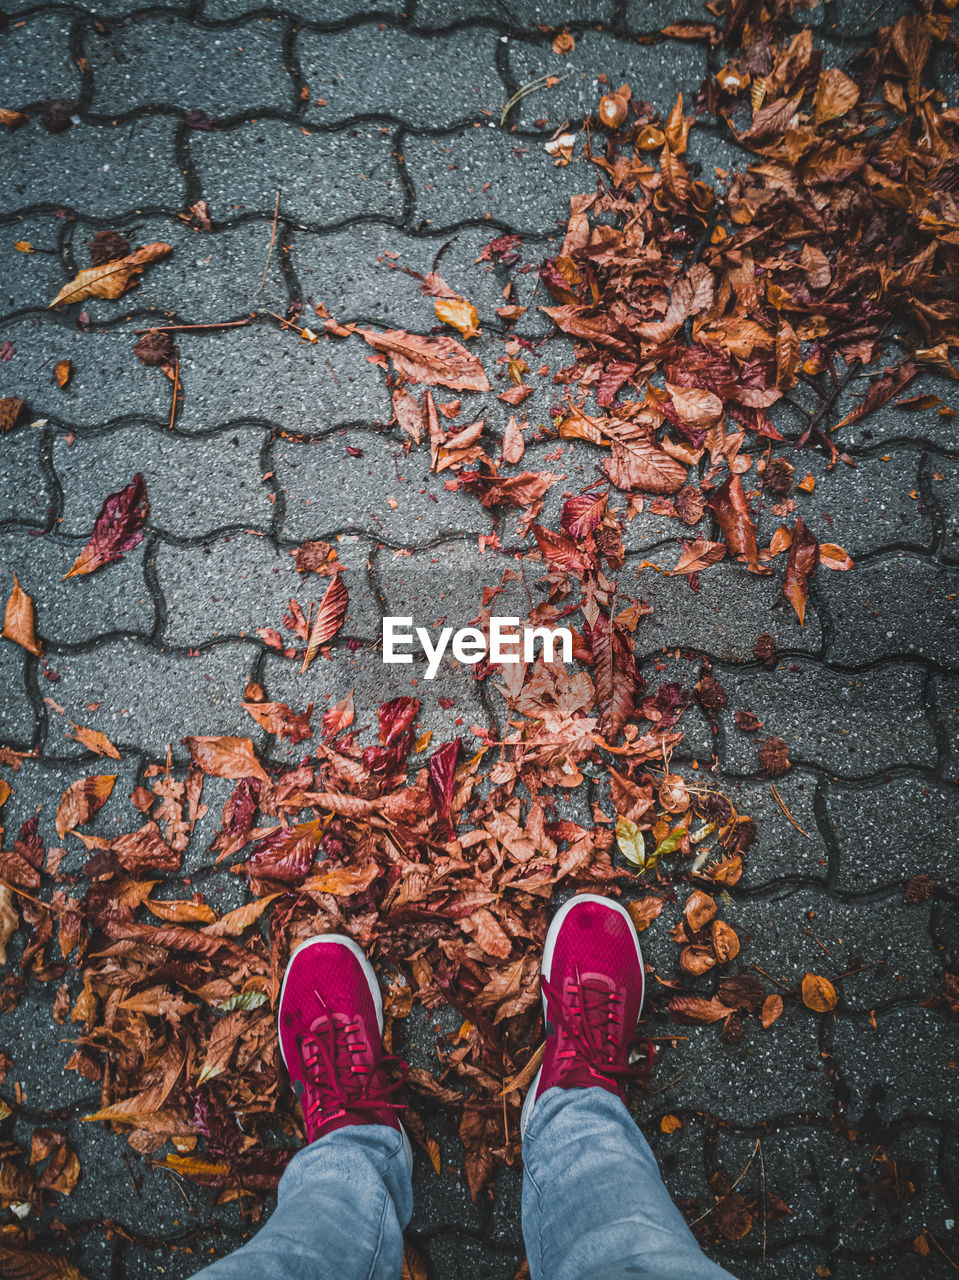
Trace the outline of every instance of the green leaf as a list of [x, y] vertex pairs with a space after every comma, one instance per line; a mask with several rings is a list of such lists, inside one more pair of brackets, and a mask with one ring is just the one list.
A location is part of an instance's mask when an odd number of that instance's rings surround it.
[[616, 833], [618, 847], [624, 858], [632, 865], [642, 870], [646, 868], [645, 841], [642, 833], [635, 823], [625, 817], [619, 816], [617, 824]]
[[666, 836], [657, 846], [653, 853], [652, 858], [657, 861], [662, 857], [669, 853], [673, 852], [680, 844], [685, 833], [684, 827], [677, 827]]
[[243, 992], [239, 992], [214, 1006], [223, 1012], [246, 1011], [254, 1010], [264, 1004], [268, 998], [265, 992], [254, 990], [250, 990]]

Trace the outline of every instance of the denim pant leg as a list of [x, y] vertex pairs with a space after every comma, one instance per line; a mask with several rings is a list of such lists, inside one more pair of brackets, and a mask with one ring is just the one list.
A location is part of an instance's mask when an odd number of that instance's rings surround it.
[[522, 1206], [523, 1230], [532, 1280], [731, 1280], [729, 1273], [706, 1258], [664, 1186], [653, 1153], [620, 1098], [598, 1088], [564, 1090], [553, 1087], [537, 1101], [523, 1141], [524, 1175]]
[[252, 1241], [198, 1273], [198, 1280], [400, 1280], [403, 1248], [402, 1233], [412, 1214], [412, 1186], [402, 1135], [384, 1125], [358, 1125], [338, 1129], [307, 1146], [292, 1159], [279, 1182], [277, 1208]]

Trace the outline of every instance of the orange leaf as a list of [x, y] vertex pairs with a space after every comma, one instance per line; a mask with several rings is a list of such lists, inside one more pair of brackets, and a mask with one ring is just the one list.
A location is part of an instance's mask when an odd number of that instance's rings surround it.
[[439, 320], [457, 329], [467, 339], [476, 336], [480, 333], [477, 309], [472, 303], [460, 296], [452, 298], [435, 298], [434, 303], [435, 314]]
[[322, 731], [325, 738], [333, 737], [353, 723], [355, 714], [354, 707], [353, 689], [348, 694], [325, 713], [322, 719]]
[[54, 378], [57, 384], [60, 388], [64, 388], [69, 380], [72, 372], [72, 361], [68, 359], [57, 362], [54, 368]]
[[444, 385], [453, 390], [490, 391], [490, 384], [479, 360], [455, 340], [441, 335], [420, 336], [393, 329], [380, 333], [367, 329], [357, 330], [371, 346], [389, 356], [397, 367], [410, 381], [434, 385]]
[[836, 544], [828, 543], [821, 543], [819, 549], [819, 562], [823, 567], [836, 571], [848, 571], [854, 567], [854, 561], [842, 547]]
[[764, 1029], [768, 1029], [781, 1015], [784, 1007], [782, 997], [778, 994], [772, 994], [765, 998], [760, 1014], [760, 1020]]
[[834, 985], [827, 979], [819, 975], [808, 973], [803, 977], [802, 988], [802, 995], [803, 1003], [811, 1010], [822, 1013], [832, 1011], [838, 1005], [838, 994]]
[[339, 574], [335, 573], [323, 597], [311, 630], [300, 673], [305, 672], [323, 644], [332, 639], [342, 624], [348, 602], [348, 591]]
[[14, 576], [14, 587], [6, 605], [4, 618], [3, 637], [13, 641], [35, 656], [43, 656], [43, 647], [36, 635], [34, 602], [20, 587], [15, 573]]
[[717, 908], [714, 899], [709, 895], [697, 889], [692, 893], [685, 906], [685, 915], [690, 928], [693, 932], [697, 932], [701, 929], [716, 916]]
[[679, 1130], [683, 1127], [682, 1122], [679, 1118], [671, 1114], [667, 1114], [662, 1117], [660, 1123], [661, 1132], [665, 1134], [670, 1134]]
[[77, 827], [86, 824], [109, 798], [118, 775], [94, 775], [77, 781], [70, 786], [61, 798], [56, 815], [56, 830], [60, 838]]
[[266, 774], [256, 757], [252, 742], [249, 738], [222, 736], [218, 737], [188, 737], [183, 740], [196, 764], [210, 776], [238, 779], [255, 777], [263, 781], [269, 781]]
[[171, 246], [161, 242], [149, 244], [122, 258], [79, 272], [75, 279], [63, 287], [49, 306], [51, 307], [83, 301], [89, 298], [116, 299], [128, 288], [133, 278], [142, 272], [145, 266], [171, 252]]
[[100, 731], [73, 724], [73, 735], [67, 733], [66, 737], [80, 742], [96, 754], [119, 760], [121, 758], [118, 750], [112, 742]]
[[147, 900], [144, 904], [156, 917], [166, 922], [177, 923], [194, 923], [209, 924], [216, 921], [216, 912], [205, 903], [198, 903], [191, 900]]
[[819, 545], [816, 539], [804, 524], [801, 518], [797, 518], [783, 586], [784, 593], [792, 605], [803, 627], [808, 589], [808, 580], [814, 576], [819, 560]]

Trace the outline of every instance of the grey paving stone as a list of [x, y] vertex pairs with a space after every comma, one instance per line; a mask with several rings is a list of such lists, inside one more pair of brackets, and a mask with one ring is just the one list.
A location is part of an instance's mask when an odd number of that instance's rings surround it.
[[490, 1207], [488, 1230], [490, 1239], [495, 1243], [520, 1248], [524, 1247], [521, 1224], [521, 1197], [523, 1177], [522, 1167], [514, 1167], [501, 1170], [495, 1179]]
[[0, 172], [3, 193], [0, 212], [6, 213], [36, 205], [60, 207], [98, 218], [116, 217], [133, 210], [180, 206], [185, 193], [185, 181], [174, 161], [174, 141], [177, 121], [170, 117], [147, 116], [114, 125], [81, 123], [62, 134], [49, 134], [35, 121], [15, 131], [5, 129], [0, 137]]
[[[468, 298], [477, 308], [482, 324], [502, 327], [503, 321], [495, 315], [495, 308], [503, 305], [502, 290], [507, 278], [499, 279], [488, 262], [476, 262], [481, 250], [495, 236], [492, 228], [468, 227], [450, 236], [409, 236], [387, 223], [372, 222], [325, 234], [298, 233], [293, 236], [289, 257], [305, 298], [321, 302], [340, 321], [359, 320], [426, 333], [438, 323], [433, 299], [425, 294], [419, 281], [407, 271], [428, 275], [439, 255], [437, 270], [452, 289]], [[539, 279], [535, 273], [515, 277], [520, 306], [528, 304]]]
[[[910, 553], [898, 552], [861, 564], [845, 574], [819, 570], [816, 582], [816, 595], [832, 624], [827, 646], [829, 660], [850, 665], [872, 661], [882, 656], [905, 655], [921, 657], [949, 668], [958, 664], [956, 641], [959, 628], [959, 571]], [[836, 582], [840, 576], [849, 581]]]
[[104, 567], [92, 575], [61, 581], [84, 546], [85, 538], [66, 539], [53, 536], [37, 537], [24, 530], [11, 530], [0, 535], [0, 563], [5, 581], [0, 593], [11, 584], [9, 572], [15, 572], [23, 590], [35, 600], [38, 633], [47, 644], [78, 644], [99, 635], [117, 631], [149, 633], [153, 625], [155, 610], [143, 577], [143, 544], [127, 553], [122, 561]]
[[457, 1177], [447, 1169], [450, 1164], [462, 1165], [463, 1156], [462, 1145], [443, 1134], [440, 1139], [443, 1162], [442, 1172], [437, 1176], [427, 1156], [417, 1144], [414, 1150], [414, 1210], [408, 1229], [415, 1235], [460, 1230], [477, 1235], [484, 1235], [488, 1216], [485, 1205], [472, 1200], [464, 1177]]
[[[145, 368], [132, 353], [136, 339], [131, 332], [120, 330], [80, 330], [49, 311], [38, 317], [23, 317], [4, 326], [5, 337], [14, 343], [15, 354], [9, 362], [0, 364], [0, 388], [5, 395], [19, 395], [30, 406], [23, 420], [48, 419], [84, 426], [98, 424], [110, 417], [125, 415], [154, 416], [166, 426], [170, 414], [171, 384], [159, 370]], [[71, 359], [72, 373], [66, 388], [59, 388], [53, 378], [53, 365], [61, 359]]]
[[744, 1256], [745, 1245], [762, 1227], [756, 1227], [740, 1248], [731, 1247], [706, 1251], [720, 1265], [734, 1268], [738, 1280], [764, 1280], [770, 1273], [770, 1268], [775, 1265], [777, 1280], [803, 1280], [807, 1277], [818, 1275], [817, 1268], [827, 1267], [832, 1261], [832, 1257], [824, 1246], [815, 1241], [794, 1241], [775, 1249], [767, 1247], [766, 1256], [761, 1253]]
[[[60, 256], [59, 242], [64, 223], [53, 214], [25, 214], [5, 224], [0, 232], [0, 251], [4, 265], [3, 278], [0, 287], [0, 306], [5, 313], [28, 308], [44, 309], [60, 288], [65, 278]], [[20, 252], [13, 247], [18, 241], [32, 245], [33, 252]]]
[[50, 98], [78, 99], [81, 88], [81, 76], [70, 56], [69, 43], [72, 14], [53, 11], [35, 13], [5, 27], [2, 53], [0, 57], [0, 80], [3, 84], [4, 101], [19, 110], [31, 104], [41, 105]]
[[946, 748], [943, 766], [948, 781], [959, 782], [959, 678], [951, 677], [936, 677], [933, 682], [933, 694], [937, 726], [940, 733], [944, 735]]
[[933, 461], [931, 488], [934, 507], [942, 519], [944, 530], [943, 555], [950, 560], [959, 560], [959, 461], [937, 459]]
[[371, 351], [357, 340], [347, 341], [322, 338], [316, 345], [301, 341], [297, 335], [270, 321], [246, 328], [180, 335], [180, 374], [184, 389], [184, 402], [176, 423], [182, 431], [202, 430], [243, 419], [265, 420], [290, 432], [321, 433], [348, 423], [389, 421], [391, 406], [381, 372], [365, 359]]
[[[157, 578], [166, 603], [165, 643], [178, 646], [194, 646], [216, 638], [237, 635], [254, 640], [258, 628], [275, 628], [295, 647], [299, 645], [292, 633], [286, 633], [282, 622], [290, 597], [297, 598], [306, 614], [309, 602], [321, 599], [330, 579], [296, 573], [293, 557], [264, 538], [242, 533], [227, 535], [198, 546], [179, 547], [161, 544], [156, 555]], [[336, 547], [347, 570], [344, 577], [350, 597], [341, 636], [380, 637], [379, 603], [366, 580], [366, 566], [371, 546], [365, 542], [341, 542]]]
[[881, 27], [893, 25], [904, 13], [910, 11], [910, 7], [901, 3], [901, 0], [881, 0], [877, 3], [866, 0], [833, 0], [832, 6], [839, 26], [842, 31], [853, 38], [861, 39], [870, 35]]
[[652, 34], [659, 31], [668, 24], [684, 20], [711, 22], [716, 20], [700, 0], [636, 0], [627, 0], [625, 8], [625, 26], [632, 33]]
[[[925, 549], [930, 546], [932, 535], [932, 515], [919, 498], [920, 453], [907, 449], [896, 449], [885, 456], [861, 457], [854, 468], [840, 464], [831, 472], [826, 471], [825, 458], [789, 458], [796, 468], [794, 479], [798, 481], [807, 473], [814, 474], [817, 489], [810, 495], [796, 492], [797, 510], [786, 519], [790, 527], [799, 515], [820, 541], [840, 544], [853, 558], [882, 547], [905, 545]], [[769, 521], [774, 518], [771, 513], [764, 518]]]
[[463, 220], [493, 218], [519, 233], [549, 234], [568, 217], [567, 199], [578, 192], [594, 188], [594, 175], [581, 158], [565, 167], [556, 168], [540, 141], [516, 138], [497, 128], [470, 128], [438, 137], [408, 135], [403, 146], [407, 173], [416, 193], [414, 224], [418, 229], [452, 227]]
[[[385, 18], [400, 18], [408, 6], [405, 0], [330, 0], [324, 3], [320, 12], [313, 0], [283, 0], [282, 11], [304, 21], [312, 23], [319, 21], [324, 25], [330, 25], [358, 18], [381, 16]], [[228, 21], [251, 13], [262, 12], [265, 8], [273, 12], [273, 7], [265, 4], [263, 0], [202, 0], [202, 14], [206, 21]]]
[[[858, 675], [840, 674], [805, 658], [796, 663], [782, 662], [773, 670], [738, 672], [718, 668], [714, 674], [726, 688], [730, 703], [722, 714], [726, 732], [725, 767], [735, 772], [758, 772], [760, 743], [771, 734], [786, 740], [792, 762], [815, 764], [833, 775], [859, 778], [896, 765], [935, 764], [936, 755], [933, 735], [924, 710], [923, 695], [924, 672], [913, 667], [891, 663], [880, 665]], [[765, 724], [757, 734], [738, 734], [732, 726], [732, 708], [749, 707]]]
[[[933, 1116], [941, 1119], [949, 1115], [953, 1104], [950, 1062], [955, 1060], [955, 1031], [943, 1014], [916, 1006], [907, 1006], [877, 1015], [877, 1027], [874, 1031], [863, 1019], [837, 1018], [832, 1034], [832, 1052], [849, 1092], [848, 1116], [851, 1127], [860, 1127], [866, 1113], [883, 1123], [900, 1116]], [[923, 1064], [922, 1070], [891, 1073], [876, 1073], [879, 1061], [890, 1064], [910, 1062]]]
[[281, 190], [280, 214], [308, 226], [333, 226], [362, 215], [401, 218], [404, 206], [403, 191], [393, 156], [393, 129], [370, 124], [358, 124], [334, 131], [305, 131], [299, 124], [262, 118], [230, 129], [207, 132], [192, 131], [189, 151], [198, 171], [203, 195], [215, 220], [233, 219], [238, 213], [258, 213], [272, 218], [277, 189]]
[[[123, 229], [133, 245], [160, 242], [170, 244], [174, 251], [150, 266], [135, 289], [125, 295], [120, 305], [141, 315], [144, 309], [161, 313], [155, 318], [139, 318], [137, 327], [174, 321], [185, 323], [214, 323], [243, 318], [254, 311], [286, 312], [289, 293], [281, 270], [281, 250], [274, 245], [265, 282], [260, 290], [270, 242], [272, 219], [247, 221], [235, 227], [212, 232], [197, 231], [173, 216], [142, 219]], [[73, 251], [79, 268], [89, 265], [88, 249], [93, 229], [79, 224], [73, 232]], [[117, 303], [92, 299], [84, 305], [95, 324], [111, 319], [117, 315]]]
[[26, 670], [28, 656], [25, 651], [13, 642], [5, 639], [0, 642], [0, 742], [21, 751], [31, 748], [35, 724], [34, 714], [27, 695]]
[[501, 1252], [491, 1250], [473, 1236], [456, 1232], [450, 1232], [436, 1236], [422, 1243], [422, 1250], [437, 1275], [467, 1274], [477, 1280], [513, 1280], [523, 1258], [522, 1252], [512, 1250]]
[[16, 1008], [4, 1014], [4, 1044], [12, 1047], [14, 1063], [3, 1084], [3, 1095], [14, 1100], [14, 1082], [19, 1082], [23, 1091], [23, 1104], [31, 1108], [49, 1106], [60, 1108], [82, 1105], [83, 1110], [93, 1112], [99, 1105], [100, 1088], [75, 1071], [67, 1071], [65, 1067], [75, 1048], [52, 1018], [51, 1009], [58, 983], [43, 984], [35, 981], [30, 983]]
[[[99, 645], [87, 652], [59, 660], [61, 679], [54, 692], [69, 718], [82, 724], [88, 702], [99, 702], [97, 726], [121, 749], [138, 746], [157, 757], [164, 756], [169, 742], [178, 761], [189, 757], [180, 740], [184, 735], [245, 735], [259, 745], [264, 737], [240, 704], [256, 651], [250, 643], [234, 642], [216, 646], [193, 657], [171, 654], [136, 641], [117, 639]], [[85, 751], [79, 744], [65, 743], [59, 755], [77, 755]]]
[[[38, 526], [45, 524], [50, 515], [51, 499], [48, 482], [40, 462], [44, 444], [44, 434], [41, 428], [28, 425], [30, 416], [25, 410], [22, 423], [0, 441], [0, 521], [24, 520]], [[11, 385], [4, 394], [15, 394], [15, 388]]]
[[[462, 122], [498, 116], [508, 95], [495, 68], [496, 37], [493, 31], [470, 28], [445, 36], [421, 37], [390, 26], [364, 25], [333, 34], [303, 31], [295, 44], [301, 73], [310, 90], [305, 119], [315, 124], [329, 124], [363, 114], [390, 117], [415, 128], [442, 129]], [[370, 76], [370, 67], [389, 66], [389, 76]]]
[[[376, 726], [376, 708], [384, 701], [401, 696], [414, 696], [421, 701], [416, 727], [417, 736], [429, 731], [432, 735], [429, 751], [459, 736], [470, 753], [478, 746], [470, 731], [472, 725], [489, 723], [477, 686], [469, 672], [446, 663], [433, 681], [426, 681], [423, 661], [412, 665], [383, 664], [379, 649], [366, 646], [351, 653], [347, 647], [334, 648], [330, 661], [318, 657], [305, 674], [300, 672], [300, 665], [271, 652], [263, 662], [261, 682], [268, 696], [300, 710], [313, 700], [315, 725], [329, 707], [354, 690], [355, 727]], [[411, 757], [411, 769], [424, 767], [430, 751]], [[374, 728], [360, 737], [364, 745], [377, 742]], [[285, 744], [272, 744], [275, 758], [284, 758]], [[292, 750], [294, 759], [303, 756], [304, 743]], [[440, 706], [440, 698], [452, 706]]]
[[[954, 417], [940, 415], [937, 408], [914, 410], [896, 408], [897, 401], [923, 395], [940, 396], [943, 407], [959, 408], [959, 398], [955, 382], [934, 372], [923, 370], [897, 396], [867, 416], [838, 430], [832, 438], [839, 449], [885, 445], [897, 440], [924, 441], [946, 450], [954, 450], [956, 442], [956, 427]], [[838, 399], [826, 427], [833, 427], [866, 396], [873, 379], [882, 375], [885, 368], [894, 366], [902, 356], [898, 351], [890, 351], [865, 374], [855, 377]]]
[[612, 0], [591, 0], [588, 4], [576, 3], [572, 0], [492, 0], [426, 0], [418, 0], [413, 21], [421, 28], [437, 28], [467, 19], [484, 20], [523, 33], [540, 24], [551, 27], [571, 23], [587, 23], [594, 24], [612, 21], [615, 7]]
[[[729, 129], [705, 124], [697, 121], [689, 134], [686, 153], [683, 158], [692, 175], [720, 192], [732, 172], [743, 172], [750, 163], [755, 163], [758, 158], [745, 148], [738, 145]], [[695, 86], [690, 85], [687, 93], [684, 89], [684, 110], [687, 115], [692, 113], [692, 102], [689, 97]], [[775, 416], [775, 406], [770, 413]]]
[[[776, 881], [795, 878], [825, 882], [828, 874], [828, 850], [817, 824], [814, 806], [817, 789], [817, 779], [805, 770], [794, 769], [774, 783], [790, 813], [808, 837], [803, 835], [787, 818], [773, 796], [768, 783], [748, 781], [724, 782], [721, 774], [712, 785], [725, 794], [740, 814], [752, 817], [758, 829], [758, 842], [745, 854], [742, 887], [751, 889]], [[727, 732], [746, 737], [738, 729], [727, 727]], [[766, 729], [760, 729], [753, 737], [762, 740]]]
[[[488, 533], [492, 527], [488, 513], [469, 495], [446, 490], [443, 476], [429, 473], [429, 445], [414, 446], [407, 456], [396, 434], [351, 430], [301, 444], [280, 440], [275, 449], [276, 482], [285, 499], [282, 536], [296, 540], [321, 537], [335, 531], [354, 529], [397, 546], [428, 543], [451, 532]], [[360, 449], [363, 455], [355, 458], [347, 452], [349, 448]], [[330, 484], [331, 475], [342, 477], [338, 484]]]
[[[641, 623], [637, 635], [638, 645], [648, 653], [662, 647], [682, 646], [702, 650], [721, 662], [754, 662], [754, 649], [759, 633], [766, 632], [774, 637], [777, 648], [801, 653], [818, 653], [822, 642], [821, 621], [813, 611], [807, 612], [805, 626], [800, 628], [795, 612], [784, 598], [778, 578], [746, 573], [739, 564], [722, 562], [701, 574], [695, 601], [688, 581], [684, 576], [671, 577], [644, 570], [632, 588], [653, 606], [653, 615]], [[679, 560], [679, 546], [657, 553], [657, 562], [669, 568]]]
[[[54, 441], [54, 465], [64, 494], [61, 532], [88, 536], [104, 497], [127, 484], [138, 471], [143, 475], [150, 504], [149, 526], [177, 538], [200, 537], [216, 529], [242, 522], [243, 527], [269, 531], [273, 514], [260, 457], [265, 435], [264, 428], [240, 425], [193, 438], [168, 433], [166, 427], [126, 426], [96, 436], [76, 437], [71, 445], [62, 434]], [[148, 377], [162, 376], [155, 370], [149, 370]]]
[[[198, 1266], [209, 1265], [218, 1257], [231, 1252], [244, 1241], [211, 1235], [197, 1240], [189, 1245], [164, 1243], [152, 1248], [138, 1242], [125, 1244], [123, 1250], [122, 1274], [126, 1280], [153, 1280], [162, 1276], [166, 1280], [185, 1280], [197, 1274]], [[183, 1225], [182, 1216], [180, 1222], [181, 1230]]]
[[[555, 54], [550, 43], [514, 40], [509, 45], [509, 68], [518, 86], [546, 75], [562, 77], [556, 87], [528, 95], [512, 112], [508, 122], [524, 129], [543, 128], [550, 133], [569, 119], [575, 127], [587, 116], [596, 113], [601, 96], [623, 83], [630, 83], [636, 101], [648, 101], [664, 115], [673, 107], [680, 87], [691, 93], [706, 75], [705, 46], [697, 42], [675, 41], [644, 45], [593, 31], [578, 33], [574, 51], [565, 56]], [[596, 82], [599, 73], [607, 75], [607, 83]], [[536, 120], [546, 120], [546, 125], [536, 125]]]
[[[839, 1254], [830, 1260], [836, 1280], [884, 1280], [889, 1273], [890, 1264], [894, 1267], [897, 1280], [923, 1280], [930, 1275], [928, 1258], [922, 1258], [915, 1253], [911, 1238], [888, 1248], [880, 1248], [874, 1252]], [[943, 1277], [950, 1268], [944, 1260], [941, 1265]], [[931, 1245], [930, 1252], [935, 1252]]]
[[[747, 1126], [773, 1116], [805, 1114], [825, 1118], [832, 1108], [824, 1062], [820, 1057], [818, 1017], [803, 1009], [790, 1008], [765, 1032], [756, 1018], [745, 1018], [743, 1038], [738, 1045], [723, 1044], [718, 1026], [682, 1028], [680, 1033], [689, 1036], [688, 1041], [678, 1041], [676, 1049], [664, 1049], [657, 1060], [653, 1087], [681, 1078], [657, 1096], [657, 1104], [664, 1108], [709, 1112]], [[650, 1028], [650, 1034], [666, 1034], [677, 1029], [672, 1022]]]
[[774, 898], [739, 901], [722, 914], [739, 932], [742, 943], [741, 964], [758, 963], [797, 994], [805, 973], [821, 974], [833, 980], [844, 974], [849, 974], [836, 983], [842, 1008], [867, 1013], [892, 1001], [919, 1000], [930, 990], [930, 976], [941, 964], [930, 934], [930, 906], [907, 904], [898, 886], [883, 898], [841, 902], [819, 887], [798, 887], [777, 892]]
[[280, 22], [260, 19], [213, 33], [173, 15], [152, 14], [110, 29], [106, 38], [90, 31], [84, 43], [84, 52], [92, 69], [95, 87], [91, 110], [98, 114], [121, 114], [146, 105], [174, 106], [184, 111], [202, 109], [212, 118], [268, 110], [285, 111], [294, 108], [295, 87], [283, 59], [284, 28]]
[[[955, 876], [954, 851], [959, 834], [959, 793], [954, 788], [925, 777], [900, 777], [861, 789], [831, 782], [826, 786], [826, 810], [839, 850], [839, 866], [835, 887], [847, 892], [862, 892], [901, 880], [921, 871], [946, 884]], [[902, 815], [908, 815], [908, 842], [903, 842]]]

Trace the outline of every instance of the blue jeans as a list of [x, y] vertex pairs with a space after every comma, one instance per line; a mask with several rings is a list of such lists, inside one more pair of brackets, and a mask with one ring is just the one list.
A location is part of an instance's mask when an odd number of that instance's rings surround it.
[[[705, 1257], [664, 1186], [649, 1146], [620, 1099], [598, 1088], [547, 1091], [535, 1106], [524, 1140], [523, 1230], [532, 1280], [731, 1280], [729, 1273]], [[387, 1126], [369, 1125], [338, 1129], [298, 1152], [282, 1176], [276, 1210], [250, 1243], [201, 1271], [195, 1280], [400, 1280], [404, 1229], [412, 1213], [413, 1191], [400, 1134]]]

